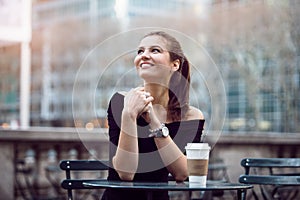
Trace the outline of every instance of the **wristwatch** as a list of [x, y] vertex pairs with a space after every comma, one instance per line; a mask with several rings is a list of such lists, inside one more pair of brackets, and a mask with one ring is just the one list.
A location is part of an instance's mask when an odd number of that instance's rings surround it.
[[149, 137], [153, 137], [158, 138], [167, 137], [169, 134], [169, 129], [164, 125], [166, 124], [162, 123], [160, 128], [152, 130], [153, 129], [148, 130], [150, 131]]

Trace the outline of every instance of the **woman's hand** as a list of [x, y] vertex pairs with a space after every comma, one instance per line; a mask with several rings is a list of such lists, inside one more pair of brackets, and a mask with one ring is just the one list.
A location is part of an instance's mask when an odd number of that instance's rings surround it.
[[139, 87], [132, 89], [125, 95], [124, 102], [124, 107], [123, 112], [125, 112], [135, 119], [139, 117], [141, 114], [146, 113], [151, 111], [152, 106], [151, 102], [155, 99], [149, 93], [145, 91], [144, 87]]

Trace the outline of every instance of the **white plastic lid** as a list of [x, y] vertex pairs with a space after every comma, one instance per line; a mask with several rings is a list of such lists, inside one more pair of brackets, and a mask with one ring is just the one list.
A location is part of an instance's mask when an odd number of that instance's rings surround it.
[[186, 144], [185, 149], [209, 149], [209, 150], [211, 149], [208, 143], [187, 143], [187, 146]]

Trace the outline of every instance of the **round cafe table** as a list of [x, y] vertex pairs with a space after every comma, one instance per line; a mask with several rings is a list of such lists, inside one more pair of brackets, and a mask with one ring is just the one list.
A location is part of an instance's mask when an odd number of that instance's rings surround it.
[[194, 184], [187, 182], [177, 182], [173, 181], [165, 182], [137, 182], [115, 181], [110, 181], [100, 179], [102, 180], [87, 180], [82, 183], [84, 186], [90, 189], [111, 188], [111, 189], [134, 190], [142, 190], [147, 192], [147, 199], [152, 200], [152, 193], [155, 191], [165, 190], [170, 191], [208, 191], [229, 190], [233, 190], [237, 191], [237, 200], [246, 200], [246, 190], [252, 188], [252, 185], [237, 183], [232, 183], [217, 181], [207, 181], [206, 186], [202, 186]]

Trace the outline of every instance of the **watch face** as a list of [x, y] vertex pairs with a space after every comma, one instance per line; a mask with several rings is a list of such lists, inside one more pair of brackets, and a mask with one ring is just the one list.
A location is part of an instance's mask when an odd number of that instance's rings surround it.
[[167, 127], [163, 127], [162, 130], [162, 134], [165, 138], [166, 137], [169, 135], [169, 131]]

